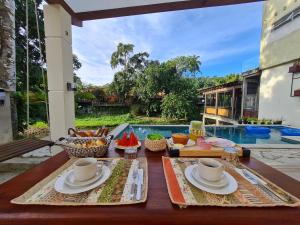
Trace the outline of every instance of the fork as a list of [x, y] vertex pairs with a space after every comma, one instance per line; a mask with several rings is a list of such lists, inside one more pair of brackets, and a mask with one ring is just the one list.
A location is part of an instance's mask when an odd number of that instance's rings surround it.
[[253, 176], [250, 172], [245, 169], [241, 169], [242, 172], [244, 176], [250, 180], [259, 187], [267, 193], [272, 196], [275, 196], [281, 200], [281, 201], [288, 202], [288, 199], [287, 199], [279, 194], [275, 192], [271, 188], [264, 184], [258, 179]]
[[134, 195], [135, 197], [136, 187], [135, 189], [136, 185], [137, 174], [138, 175], [137, 169], [134, 169], [132, 176], [132, 181], [130, 193], [130, 199], [133, 200]]

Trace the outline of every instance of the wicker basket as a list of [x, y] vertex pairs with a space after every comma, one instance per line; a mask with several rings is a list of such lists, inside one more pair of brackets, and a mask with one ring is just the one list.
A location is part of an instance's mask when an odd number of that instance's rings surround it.
[[[70, 158], [73, 157], [81, 158], [90, 157], [98, 158], [104, 156], [108, 150], [110, 144], [112, 139], [114, 138], [111, 135], [106, 138], [94, 137], [86, 137], [80, 138], [72, 137], [64, 138], [60, 138], [56, 145], [62, 146], [69, 156]], [[83, 144], [88, 142], [92, 140], [98, 140], [100, 139], [105, 140], [105, 145], [94, 147], [85, 147], [87, 148], [79, 147], [79, 148], [73, 145], [79, 144]]]
[[147, 138], [146, 137], [144, 144], [145, 144], [145, 148], [146, 148], [151, 151], [162, 151], [166, 149], [167, 145], [166, 139], [164, 138], [160, 140], [151, 140]]

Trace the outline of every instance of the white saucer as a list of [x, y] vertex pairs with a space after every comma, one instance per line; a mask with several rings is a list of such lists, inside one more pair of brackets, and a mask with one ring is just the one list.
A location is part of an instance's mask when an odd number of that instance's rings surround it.
[[192, 166], [188, 166], [185, 170], [185, 176], [188, 181], [197, 188], [210, 193], [223, 195], [227, 195], [233, 193], [237, 190], [238, 186], [237, 182], [236, 181], [229, 173], [225, 172], [224, 173], [225, 176], [228, 181], [228, 185], [225, 186], [221, 188], [216, 188], [210, 187], [199, 182], [192, 176], [192, 169], [198, 165], [190, 165]]
[[56, 191], [65, 194], [76, 194], [91, 190], [101, 185], [102, 184], [110, 177], [111, 173], [110, 169], [107, 166], [103, 165], [102, 170], [102, 174], [100, 178], [92, 184], [80, 187], [71, 187], [69, 186], [65, 183], [66, 177], [68, 173], [65, 174], [59, 177], [58, 178], [55, 183], [54, 187]]
[[205, 140], [205, 142], [214, 146], [219, 147], [225, 148], [226, 147], [233, 147], [237, 144], [232, 141], [227, 139], [226, 139], [214, 137], [210, 137]]
[[184, 146], [187, 147], [193, 146], [197, 143], [196, 142], [190, 139], [189, 139], [186, 145]]
[[227, 185], [228, 184], [228, 180], [226, 175], [225, 174], [226, 172], [224, 171], [222, 176], [220, 180], [216, 181], [209, 181], [203, 178], [199, 175], [197, 175], [196, 170], [195, 172], [196, 168], [197, 167], [193, 167], [191, 174], [192, 176], [197, 182], [212, 188], [221, 188]]
[[102, 168], [99, 168], [98, 166], [97, 170], [96, 175], [92, 178], [88, 180], [84, 181], [78, 181], [75, 179], [74, 170], [69, 171], [66, 175], [65, 182], [65, 183], [71, 187], [80, 187], [88, 185], [93, 183], [102, 177], [103, 173]]

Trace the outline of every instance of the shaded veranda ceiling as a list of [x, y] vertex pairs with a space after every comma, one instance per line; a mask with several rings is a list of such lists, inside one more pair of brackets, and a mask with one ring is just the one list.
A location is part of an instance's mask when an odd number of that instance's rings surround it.
[[118, 17], [124, 16], [135, 15], [150, 13], [170, 11], [199, 8], [217, 6], [227, 5], [238, 4], [263, 1], [264, 0], [45, 0], [49, 4], [60, 4], [72, 17], [72, 21], [73, 25], [82, 26], [82, 21], [98, 19]]

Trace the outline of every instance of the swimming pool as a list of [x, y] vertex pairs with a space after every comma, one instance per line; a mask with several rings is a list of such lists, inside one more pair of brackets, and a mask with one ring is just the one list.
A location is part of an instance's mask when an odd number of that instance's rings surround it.
[[[229, 126], [227, 127], [223, 126], [217, 127], [219, 126], [205, 126], [207, 136], [213, 136], [225, 138], [233, 141], [239, 144], [291, 144], [281, 140], [280, 129], [287, 127], [282, 126], [277, 126], [271, 127], [271, 132], [269, 136], [263, 135], [255, 135], [249, 134], [245, 132], [245, 128], [242, 126]], [[153, 133], [159, 133], [166, 137], [171, 137], [172, 133], [188, 133], [188, 126], [177, 126], [173, 125], [169, 126], [158, 126], [152, 125], [154, 126], [140, 125], [130, 125], [122, 131], [117, 137], [119, 139], [126, 130], [127, 134], [131, 130], [135, 131], [134, 132], [140, 140], [144, 140], [148, 134]]]

